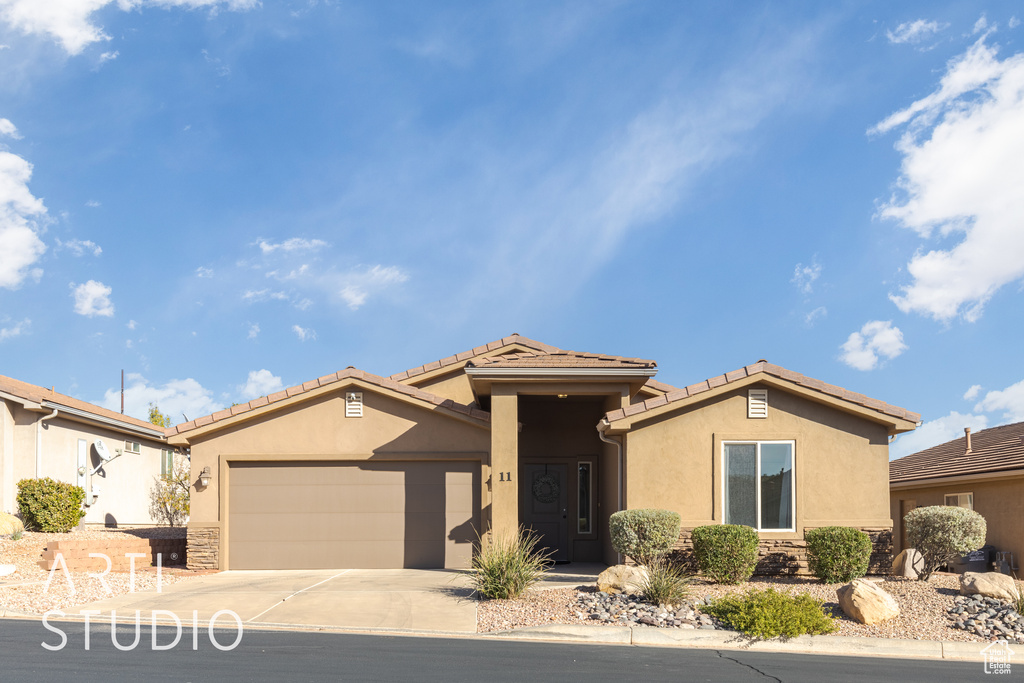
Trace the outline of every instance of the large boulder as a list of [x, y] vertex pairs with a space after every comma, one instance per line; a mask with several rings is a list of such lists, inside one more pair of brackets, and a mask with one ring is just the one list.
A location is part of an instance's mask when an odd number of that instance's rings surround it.
[[857, 579], [837, 589], [838, 602], [843, 612], [848, 616], [864, 624], [876, 624], [895, 617], [900, 613], [899, 605], [894, 598], [875, 583], [864, 579]]
[[646, 569], [642, 567], [626, 565], [614, 565], [603, 571], [598, 577], [597, 586], [600, 591], [612, 594], [624, 593], [631, 594], [640, 592], [642, 586], [648, 575]]
[[1010, 576], [996, 572], [966, 572], [959, 577], [960, 583], [960, 595], [980, 595], [1002, 600], [1012, 601], [1020, 598], [1020, 590], [1015, 580]]
[[925, 565], [923, 556], [917, 549], [905, 549], [897, 555], [892, 564], [892, 576], [899, 577], [917, 579], [920, 572], [924, 571]]

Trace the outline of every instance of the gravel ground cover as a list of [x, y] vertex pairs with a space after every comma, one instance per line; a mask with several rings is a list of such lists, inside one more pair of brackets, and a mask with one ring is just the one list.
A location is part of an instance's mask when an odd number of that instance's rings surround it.
[[[64, 610], [71, 607], [128, 593], [156, 590], [158, 578], [155, 568], [137, 568], [133, 587], [130, 573], [111, 572], [105, 576], [106, 587], [91, 572], [70, 572], [71, 584], [62, 570], [56, 570], [48, 588], [46, 584], [49, 573], [38, 565], [42, 553], [49, 541], [94, 540], [109, 539], [112, 533], [128, 538], [170, 538], [185, 537], [185, 528], [154, 527], [134, 529], [92, 529], [76, 530], [69, 533], [45, 533], [25, 532], [20, 540], [15, 541], [9, 536], [0, 537], [0, 564], [15, 565], [15, 573], [0, 578], [0, 611], [8, 610], [22, 613], [41, 614], [49, 610]], [[163, 568], [159, 582], [165, 586], [181, 580], [193, 573], [177, 568]]]
[[[827, 610], [837, 618], [838, 631], [833, 635], [869, 637], [977, 642], [987, 640], [976, 633], [952, 628], [947, 614], [960, 590], [958, 578], [952, 574], [936, 573], [926, 582], [890, 577], [880, 578], [880, 586], [894, 597], [900, 606], [900, 616], [883, 624], [869, 625], [861, 624], [844, 616], [837, 602], [836, 589], [843, 584], [823, 584], [815, 579], [799, 578], [754, 578], [746, 584], [735, 586], [723, 586], [697, 579], [690, 586], [688, 601], [696, 605], [707, 597], [715, 598], [750, 589], [772, 587], [788, 593], [807, 593], [823, 601]], [[502, 600], [481, 601], [478, 607], [478, 632], [484, 632], [550, 624], [595, 624], [589, 614], [581, 610], [579, 600], [595, 590], [591, 585], [577, 588], [543, 589], [535, 590], [525, 599], [516, 601]]]

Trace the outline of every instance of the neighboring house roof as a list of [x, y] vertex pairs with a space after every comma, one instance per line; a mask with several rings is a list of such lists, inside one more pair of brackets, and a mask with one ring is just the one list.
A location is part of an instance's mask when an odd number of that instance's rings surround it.
[[490, 353], [505, 347], [516, 345], [545, 353], [559, 352], [561, 349], [514, 333], [514, 334], [478, 347], [399, 373], [391, 375], [389, 379], [396, 381], [407, 381], [418, 376], [449, 366], [454, 366]]
[[642, 388], [646, 392], [656, 394], [665, 394], [679, 389], [677, 387], [656, 380], [652, 377], [647, 380]]
[[480, 368], [602, 368], [645, 369], [656, 368], [657, 364], [651, 360], [569, 351], [558, 351], [543, 353], [520, 352], [474, 358], [467, 363], [467, 367]]
[[697, 400], [700, 395], [726, 385], [737, 383], [759, 375], [765, 375], [778, 378], [807, 389], [842, 400], [887, 416], [915, 423], [920, 422], [920, 415], [907, 410], [803, 375], [764, 361], [760, 361], [753, 364], [725, 374], [714, 377], [699, 383], [671, 391], [624, 408], [608, 412], [604, 417], [610, 424], [640, 415], [682, 401]]
[[927, 449], [890, 462], [890, 483], [912, 482], [918, 480], [979, 474], [1024, 468], [1024, 421], [979, 431], [971, 434], [971, 451], [966, 453], [966, 436]]
[[70, 409], [70, 414], [80, 418], [91, 419], [123, 430], [127, 429], [133, 432], [145, 432], [153, 438], [161, 438], [164, 430], [147, 421], [128, 416], [48, 389], [12, 378], [0, 375], [0, 398], [5, 394], [50, 410], [63, 408]]
[[400, 395], [459, 414], [480, 422], [489, 422], [490, 417], [489, 413], [456, 402], [396, 381], [350, 367], [344, 370], [241, 404], [236, 405], [216, 413], [171, 427], [167, 431], [168, 437], [188, 432], [301, 395], [309, 393], [317, 389], [348, 380], [357, 380], [391, 393]]

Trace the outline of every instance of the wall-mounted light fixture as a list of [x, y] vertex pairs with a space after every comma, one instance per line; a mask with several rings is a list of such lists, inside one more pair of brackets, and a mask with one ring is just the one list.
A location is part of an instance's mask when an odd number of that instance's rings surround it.
[[208, 487], [212, 476], [209, 466], [205, 466], [201, 472], [199, 478], [200, 484], [203, 488]]
[[566, 394], [557, 394], [557, 398], [562, 399], [568, 398], [567, 397], [568, 395]]

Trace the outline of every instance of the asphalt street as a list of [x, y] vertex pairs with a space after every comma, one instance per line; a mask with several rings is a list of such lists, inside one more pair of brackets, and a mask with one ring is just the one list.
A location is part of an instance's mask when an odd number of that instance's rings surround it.
[[[159, 627], [155, 645], [172, 648], [154, 651], [151, 628], [143, 623], [136, 646], [134, 622], [120, 621], [114, 634], [122, 650], [114, 646], [109, 621], [94, 622], [89, 629], [89, 650], [85, 649], [86, 626], [79, 622], [50, 622], [51, 631], [35, 620], [0, 619], [0, 680], [9, 681], [219, 681], [469, 681], [691, 681], [843, 683], [847, 681], [969, 681], [987, 678], [980, 663], [764, 653], [570, 643], [543, 643], [477, 639], [255, 630], [245, 630], [234, 649], [220, 649], [212, 643], [205, 622], [194, 634], [191, 622], [184, 625], [180, 640], [175, 644], [176, 629]], [[237, 638], [237, 629], [227, 628], [213, 632], [220, 648], [229, 648]], [[1014, 681], [1016, 670], [1004, 678]]]

